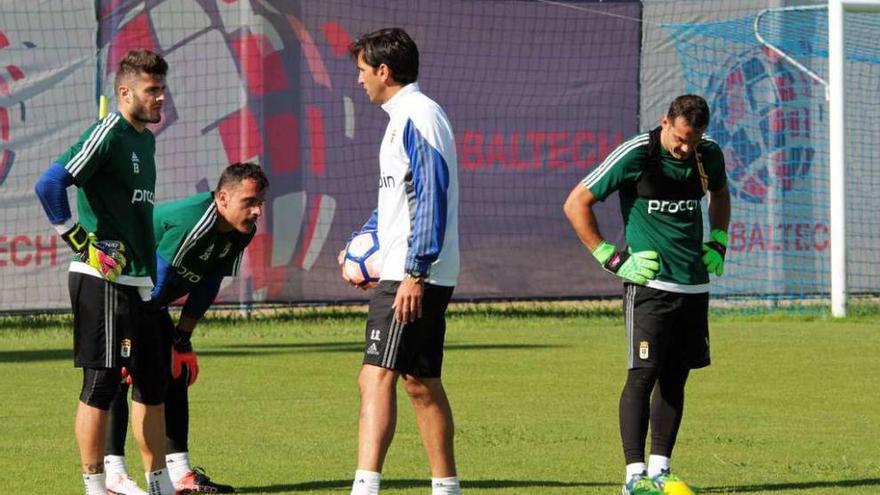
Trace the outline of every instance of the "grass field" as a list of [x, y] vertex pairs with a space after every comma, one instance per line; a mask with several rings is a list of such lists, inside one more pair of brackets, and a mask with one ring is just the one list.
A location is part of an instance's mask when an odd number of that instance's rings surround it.
[[[880, 369], [880, 326], [875, 315], [838, 322], [819, 317], [723, 317], [712, 318], [713, 366], [692, 374], [685, 417], [674, 461], [675, 470], [710, 494], [872, 494], [880, 492], [880, 397], [876, 370]], [[573, 306], [558, 310], [522, 311], [464, 309], [450, 315], [444, 378], [455, 411], [457, 460], [467, 494], [618, 494], [623, 465], [617, 425], [617, 402], [625, 374], [622, 320], [614, 315], [591, 315]], [[357, 398], [356, 378], [361, 360], [363, 313], [307, 310], [272, 318], [205, 322], [195, 340], [202, 368], [198, 383], [192, 389], [191, 453], [195, 464], [205, 466], [216, 479], [236, 485], [241, 493], [347, 493], [355, 465]], [[5, 402], [0, 413], [0, 494], [76, 494], [82, 491], [72, 427], [81, 374], [72, 367], [69, 325], [51, 321], [2, 319], [0, 335], [0, 381]], [[401, 418], [385, 468], [384, 494], [427, 494], [429, 475], [410, 407], [401, 395]], [[128, 443], [130, 471], [141, 472], [133, 440]]]

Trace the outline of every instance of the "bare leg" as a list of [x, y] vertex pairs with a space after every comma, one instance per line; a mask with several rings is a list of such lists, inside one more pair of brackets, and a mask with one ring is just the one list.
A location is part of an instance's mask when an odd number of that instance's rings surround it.
[[108, 412], [79, 401], [75, 421], [75, 434], [80, 452], [83, 474], [98, 474], [104, 472], [104, 443], [108, 417]]
[[146, 405], [132, 400], [131, 413], [131, 419], [134, 435], [139, 445], [143, 464], [145, 472], [153, 472], [165, 467], [165, 435], [164, 404], [156, 405]]
[[359, 378], [359, 383], [361, 402], [359, 421], [358, 469], [376, 472], [381, 472], [385, 457], [394, 435], [397, 417], [396, 398], [396, 384], [399, 374], [392, 370], [371, 365], [363, 365]]
[[456, 476], [456, 472], [454, 456], [454, 426], [451, 408], [440, 378], [420, 378], [404, 375], [404, 382], [406, 390], [414, 407], [417, 421], [422, 440], [431, 468], [432, 478], [443, 478]]

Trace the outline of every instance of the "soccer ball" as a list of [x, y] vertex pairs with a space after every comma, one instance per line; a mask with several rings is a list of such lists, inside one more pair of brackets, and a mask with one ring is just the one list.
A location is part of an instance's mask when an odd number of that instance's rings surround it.
[[346, 246], [343, 263], [343, 274], [346, 279], [362, 288], [369, 288], [374, 286], [378, 283], [381, 269], [381, 258], [379, 252], [379, 243], [377, 231], [365, 231], [352, 238]]

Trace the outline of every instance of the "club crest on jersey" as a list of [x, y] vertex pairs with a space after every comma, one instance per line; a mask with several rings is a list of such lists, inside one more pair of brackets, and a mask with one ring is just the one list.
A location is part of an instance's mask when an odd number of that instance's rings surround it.
[[219, 256], [219, 258], [223, 258], [227, 256], [227, 255], [230, 251], [232, 246], [232, 243], [227, 241], [224, 247]]
[[644, 360], [649, 358], [649, 345], [648, 341], [640, 341], [639, 346], [639, 357]]
[[135, 152], [132, 152], [131, 158], [131, 162], [133, 171], [133, 173], [138, 174], [139, 172], [139, 158], [136, 154]]
[[208, 247], [198, 258], [204, 261], [208, 261], [210, 258], [212, 254], [214, 246], [214, 244], [212, 244], [208, 246]]
[[131, 340], [126, 338], [121, 340], [120, 347], [120, 353], [121, 357], [125, 358], [129, 358], [131, 354]]

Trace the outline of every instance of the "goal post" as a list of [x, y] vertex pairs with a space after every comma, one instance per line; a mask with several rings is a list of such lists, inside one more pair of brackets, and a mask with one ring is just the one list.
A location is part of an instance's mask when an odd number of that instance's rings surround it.
[[786, 5], [778, 1], [761, 10], [741, 9], [702, 20], [661, 24], [674, 43], [685, 91], [705, 95], [713, 115], [707, 132], [725, 152], [728, 183], [732, 197], [731, 243], [726, 263], [730, 266], [729, 275], [713, 281], [713, 294], [749, 304], [798, 310], [821, 308], [837, 316], [877, 304], [880, 293], [880, 196], [880, 170], [873, 164], [880, 163], [880, 52], [875, 33], [880, 32], [880, 0], [852, 2], [837, 0], [816, 5]]
[[880, 13], [880, 0], [828, 0], [828, 40], [829, 60], [828, 64], [829, 76], [828, 80], [829, 132], [829, 173], [830, 207], [831, 299], [832, 313], [833, 317], [846, 317], [847, 294], [846, 191], [846, 144], [845, 140], [846, 132], [845, 50], [844, 39], [845, 32], [844, 17], [845, 12], [872, 13]]

